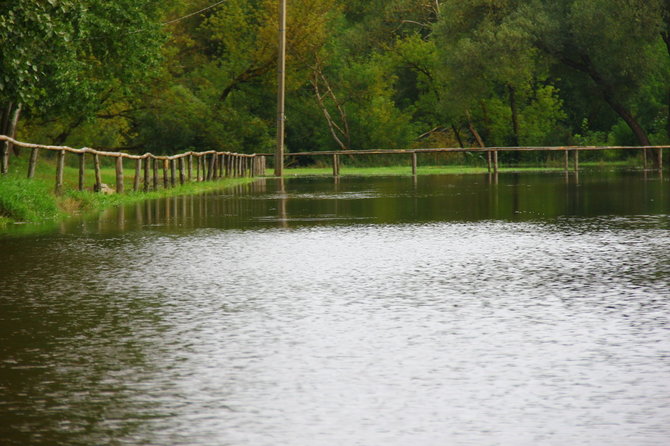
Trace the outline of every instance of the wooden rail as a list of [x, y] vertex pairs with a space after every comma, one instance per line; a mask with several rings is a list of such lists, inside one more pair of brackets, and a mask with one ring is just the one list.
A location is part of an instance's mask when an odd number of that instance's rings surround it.
[[[163, 188], [170, 188], [188, 181], [210, 181], [224, 178], [265, 175], [266, 157], [262, 155], [221, 152], [213, 150], [202, 152], [187, 152], [170, 156], [163, 156], [146, 153], [142, 155], [134, 155], [118, 152], [108, 152], [87, 148], [77, 149], [65, 146], [55, 146], [26, 143], [1, 134], [0, 141], [4, 141], [23, 148], [31, 149], [27, 177], [33, 179], [40, 150], [57, 151], [55, 192], [59, 194], [63, 192], [63, 176], [66, 153], [79, 155], [79, 167], [78, 190], [85, 190], [85, 158], [87, 154], [92, 156], [95, 179], [93, 190], [97, 192], [103, 191], [100, 161], [101, 157], [115, 158], [115, 183], [117, 193], [124, 193], [124, 160], [134, 160], [133, 191], [159, 189], [159, 169], [162, 169], [163, 179]], [[1, 173], [7, 173], [8, 167], [9, 150], [5, 150], [1, 162], [2, 166]], [[195, 178], [193, 174], [194, 157], [197, 164]]]
[[[89, 148], [76, 149], [65, 146], [54, 146], [25, 143], [4, 135], [0, 135], [0, 141], [8, 142], [19, 147], [32, 149], [28, 170], [28, 178], [33, 178], [39, 150], [58, 151], [55, 191], [61, 194], [63, 190], [63, 174], [66, 153], [79, 155], [79, 190], [85, 189], [85, 154], [92, 155], [95, 180], [93, 190], [99, 192], [104, 191], [101, 176], [100, 157], [115, 157], [116, 193], [125, 192], [123, 159], [135, 160], [133, 191], [144, 190], [157, 190], [161, 184], [159, 171], [162, 171], [162, 188], [168, 188], [191, 181], [209, 181], [223, 178], [265, 175], [267, 157], [275, 157], [274, 153], [241, 154], [211, 150], [203, 152], [188, 152], [170, 156], [163, 156], [146, 153], [142, 155], [100, 151]], [[573, 152], [573, 170], [579, 170], [579, 152], [586, 151], [613, 150], [637, 150], [642, 151], [645, 169], [647, 166], [647, 150], [656, 150], [656, 166], [661, 170], [663, 165], [663, 149], [670, 149], [670, 145], [658, 145], [656, 146], [559, 146], [440, 148], [412, 149], [388, 149], [304, 152], [285, 153], [285, 157], [312, 157], [327, 156], [332, 158], [333, 174], [336, 177], [340, 175], [341, 166], [340, 157], [362, 155], [407, 155], [411, 157], [412, 174], [417, 175], [418, 154], [443, 153], [483, 152], [496, 155], [487, 157], [489, 171], [499, 172], [497, 152], [522, 152], [535, 151], [564, 152], [564, 170], [569, 171], [569, 154]], [[1, 161], [2, 173], [7, 173], [9, 152], [5, 150]]]
[[[407, 155], [411, 157], [412, 173], [416, 176], [418, 164], [417, 155], [432, 153], [450, 153], [481, 152], [497, 154], [499, 152], [520, 152], [539, 151], [564, 152], [564, 170], [569, 171], [569, 154], [573, 152], [573, 170], [579, 170], [579, 152], [584, 151], [617, 150], [640, 150], [643, 155], [645, 170], [647, 166], [647, 150], [656, 150], [656, 165], [661, 170], [663, 165], [663, 149], [670, 149], [670, 145], [657, 145], [655, 146], [539, 146], [517, 147], [497, 147], [447, 148], [405, 149], [390, 149], [331, 151], [285, 153], [285, 157], [314, 157], [323, 156], [332, 157], [333, 175], [338, 177], [341, 169], [340, 156], [379, 155]], [[497, 156], [488, 156], [488, 171], [498, 172], [499, 165]], [[275, 155], [271, 153], [260, 153], [256, 156], [271, 157]]]

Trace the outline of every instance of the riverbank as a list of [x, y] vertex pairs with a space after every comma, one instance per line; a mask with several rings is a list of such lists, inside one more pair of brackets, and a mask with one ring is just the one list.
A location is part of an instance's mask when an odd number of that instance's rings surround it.
[[[64, 192], [61, 196], [54, 193], [54, 183], [55, 163], [50, 159], [41, 160], [37, 167], [34, 178], [30, 180], [25, 178], [27, 170], [27, 154], [19, 158], [13, 158], [9, 174], [0, 177], [0, 229], [12, 223], [43, 223], [56, 221], [80, 214], [99, 211], [109, 207], [158, 198], [202, 193], [213, 190], [226, 188], [254, 181], [254, 178], [232, 178], [214, 181], [189, 183], [155, 191], [104, 194], [93, 192], [92, 186], [83, 191], [77, 190], [78, 178], [78, 167], [66, 166], [64, 170]], [[115, 171], [113, 167], [103, 165], [101, 171], [103, 184], [115, 184]], [[133, 175], [129, 172], [123, 179], [127, 191], [132, 189]], [[92, 179], [88, 178], [88, 182], [92, 184]]]
[[[91, 187], [84, 191], [75, 190], [78, 179], [78, 168], [74, 166], [66, 166], [64, 170], [64, 195], [54, 195], [54, 180], [55, 164], [53, 159], [44, 159], [38, 164], [34, 179], [29, 180], [24, 177], [27, 170], [27, 153], [20, 158], [13, 158], [10, 173], [0, 178], [0, 230], [6, 225], [17, 222], [36, 223], [61, 220], [70, 216], [97, 211], [114, 206], [159, 198], [200, 193], [234, 186], [254, 181], [254, 178], [235, 178], [206, 182], [193, 182], [171, 188], [147, 192], [131, 192], [123, 194], [102, 194], [93, 192]], [[340, 176], [412, 176], [411, 167], [401, 166], [362, 167], [342, 165], [340, 172]], [[417, 175], [449, 175], [480, 174], [487, 173], [487, 167], [454, 165], [420, 166], [417, 170]], [[318, 176], [332, 176], [332, 167], [306, 167], [292, 168], [285, 168], [285, 177]], [[501, 167], [499, 173], [517, 172], [562, 171], [564, 167], [550, 165], [539, 167], [523, 166]], [[637, 167], [632, 160], [619, 162], [598, 162], [582, 163], [581, 168]], [[102, 183], [115, 184], [115, 171], [113, 165], [102, 165]], [[124, 176], [126, 190], [132, 190], [132, 174]]]
[[[411, 166], [392, 166], [370, 167], [352, 166], [342, 165], [339, 172], [339, 176], [412, 176]], [[446, 165], [438, 166], [426, 165], [417, 167], [417, 175], [448, 175], [483, 174], [488, 173], [488, 169], [484, 166]], [[306, 167], [284, 168], [285, 177], [318, 176], [333, 176], [333, 170], [331, 166], [324, 167]], [[521, 165], [500, 167], [498, 173], [523, 172], [560, 172], [565, 169], [562, 165], [532, 166]], [[635, 158], [624, 161], [600, 162], [586, 162], [580, 163], [580, 169], [589, 168], [637, 168], [641, 167]]]

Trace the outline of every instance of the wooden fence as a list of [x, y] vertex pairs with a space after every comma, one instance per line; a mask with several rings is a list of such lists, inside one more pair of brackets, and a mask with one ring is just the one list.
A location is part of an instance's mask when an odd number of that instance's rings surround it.
[[[85, 158], [87, 154], [92, 155], [95, 178], [93, 190], [102, 191], [100, 160], [101, 156], [115, 158], [116, 181], [116, 193], [124, 193], [124, 159], [135, 160], [133, 190], [156, 190], [161, 186], [167, 188], [190, 181], [208, 181], [223, 178], [265, 175], [267, 157], [274, 157], [273, 153], [243, 154], [216, 151], [196, 152], [188, 152], [171, 156], [160, 156], [149, 153], [141, 155], [100, 151], [89, 148], [76, 149], [62, 146], [52, 146], [24, 143], [0, 134], [0, 140], [20, 147], [32, 149], [28, 170], [28, 179], [33, 177], [40, 150], [57, 151], [56, 192], [61, 193], [63, 189], [63, 172], [66, 153], [76, 154], [79, 158], [79, 190], [85, 189]], [[570, 154], [574, 171], [579, 170], [579, 152], [610, 150], [634, 150], [641, 151], [645, 168], [649, 167], [647, 152], [653, 151], [655, 155], [654, 166], [661, 170], [663, 166], [663, 150], [670, 149], [669, 145], [663, 146], [584, 146], [550, 147], [541, 146], [525, 147], [445, 148], [412, 149], [327, 151], [286, 153], [286, 158], [295, 157], [328, 157], [332, 159], [333, 175], [337, 177], [340, 173], [342, 156], [397, 155], [405, 155], [410, 157], [413, 176], [417, 174], [418, 154], [453, 153], [486, 153], [489, 172], [499, 172], [498, 152], [522, 152], [535, 151], [563, 153], [565, 172], [570, 169]], [[7, 173], [9, 150], [5, 147], [1, 161], [2, 173]]]
[[[570, 167], [570, 154], [572, 154], [572, 163], [574, 171], [579, 170], [579, 156], [580, 152], [608, 150], [636, 150], [641, 151], [645, 170], [648, 166], [647, 151], [654, 151], [656, 157], [654, 164], [658, 169], [662, 169], [663, 163], [663, 149], [670, 149], [670, 145], [663, 146], [563, 146], [559, 147], [553, 146], [511, 147], [441, 148], [414, 149], [366, 150], [327, 151], [286, 153], [285, 158], [298, 157], [332, 157], [333, 176], [339, 176], [341, 168], [341, 156], [396, 155], [410, 156], [413, 176], [417, 174], [418, 154], [451, 153], [462, 153], [466, 152], [477, 153], [486, 153], [488, 171], [497, 173], [499, 169], [498, 152], [527, 152], [531, 151], [552, 152], [562, 152], [564, 159], [564, 170], [568, 171]], [[273, 153], [261, 153], [256, 156], [273, 157]]]
[[[97, 192], [103, 191], [100, 162], [100, 157], [115, 158], [115, 189], [117, 193], [124, 193], [124, 160], [134, 160], [134, 168], [133, 191], [142, 191], [157, 190], [162, 184], [162, 188], [170, 188], [188, 181], [208, 181], [226, 178], [265, 175], [266, 156], [214, 151], [196, 152], [188, 152], [170, 156], [161, 156], [148, 153], [141, 155], [101, 151], [89, 148], [76, 149], [64, 146], [53, 146], [25, 143], [0, 134], [0, 141], [31, 150], [27, 178], [33, 178], [40, 150], [53, 151], [57, 152], [55, 191], [59, 195], [63, 190], [63, 177], [66, 154], [73, 154], [78, 156], [79, 175], [78, 180], [78, 190], [85, 190], [86, 155], [92, 156], [95, 181], [92, 189]], [[8, 169], [9, 150], [6, 146], [2, 158], [2, 173], [6, 173]]]

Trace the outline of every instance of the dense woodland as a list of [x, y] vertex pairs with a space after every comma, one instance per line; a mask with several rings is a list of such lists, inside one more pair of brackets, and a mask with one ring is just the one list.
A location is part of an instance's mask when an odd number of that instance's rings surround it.
[[[627, 145], [668, 144], [670, 131], [670, 0], [288, 0], [287, 151], [421, 147], [614, 144]], [[273, 151], [276, 119], [277, 0], [227, 0], [209, 8], [216, 0], [0, 0], [0, 86], [1, 132], [28, 141], [140, 152], [171, 153], [184, 150], [216, 148], [247, 153]]]

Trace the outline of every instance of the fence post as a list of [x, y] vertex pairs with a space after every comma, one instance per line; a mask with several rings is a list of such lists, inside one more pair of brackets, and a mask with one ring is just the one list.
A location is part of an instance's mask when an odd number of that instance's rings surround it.
[[564, 171], [566, 171], [566, 173], [569, 169], [569, 153], [567, 149], [564, 152]]
[[158, 159], [153, 156], [151, 157], [152, 161], [152, 170], [153, 176], [152, 180], [153, 184], [153, 189], [154, 191], [158, 190], [159, 184], [158, 163]]
[[412, 152], [412, 175], [415, 176], [417, 175], [417, 154], [416, 152]]
[[94, 164], [95, 180], [94, 191], [97, 192], [101, 192], [102, 188], [102, 183], [100, 165], [100, 158], [98, 154], [94, 152]]
[[58, 195], [62, 194], [63, 188], [63, 173], [64, 169], [65, 151], [61, 149], [58, 153], [57, 164], [56, 182], [55, 189], [55, 193]]
[[224, 156], [223, 153], [219, 155], [218, 163], [219, 169], [219, 178], [223, 178], [223, 160]]
[[185, 169], [184, 162], [184, 157], [180, 157], [178, 160], [179, 164], [179, 180], [181, 186], [185, 183], [185, 178], [184, 167]]
[[498, 157], [498, 151], [496, 150], [494, 151], [493, 152], [493, 157], [494, 169], [494, 173], [498, 173], [499, 168]]
[[176, 184], [176, 159], [171, 159], [169, 160], [170, 166], [170, 183], [172, 188], [174, 188]]
[[206, 153], [203, 157], [203, 181], [207, 181], [211, 179], [211, 160], [209, 159], [207, 154]]
[[28, 179], [32, 179], [34, 176], [38, 157], [39, 149], [35, 148], [33, 148], [31, 152], [31, 156], [30, 157], [28, 175], [27, 174]]
[[161, 161], [163, 161], [163, 183], [164, 189], [168, 189], [169, 187], [169, 182], [168, 171], [169, 163], [168, 159], [165, 158]]
[[119, 156], [116, 159], [116, 193], [120, 194], [124, 193], [124, 187], [123, 164], [123, 157]]
[[579, 152], [576, 148], [574, 155], [574, 170], [577, 171], [579, 170]]
[[151, 157], [150, 159], [148, 156], [144, 158], [144, 164], [143, 168], [144, 172], [144, 179], [143, 190], [145, 193], [148, 192], [149, 188], [150, 176], [149, 169], [150, 171], [150, 163]]
[[193, 155], [191, 152], [188, 156], [188, 172], [187, 177], [189, 182], [192, 181], [193, 165]]
[[133, 186], [133, 190], [136, 192], [138, 191], [140, 187], [142, 167], [142, 160], [143, 159], [139, 158], [134, 161], [136, 161], [135, 168], [135, 173]]
[[209, 162], [208, 175], [208, 181], [210, 181], [216, 179], [216, 167], [217, 157], [216, 153], [213, 153]]
[[216, 152], [214, 152], [213, 154], [212, 152], [212, 157], [209, 161], [209, 171], [207, 175], [207, 179], [211, 181], [212, 180], [216, 180]]
[[85, 182], [85, 153], [80, 153], [82, 154], [79, 154], [79, 190], [82, 191], [84, 190]]
[[334, 177], [338, 177], [340, 173], [339, 170], [339, 157], [337, 154], [333, 154], [332, 156], [333, 174]]

